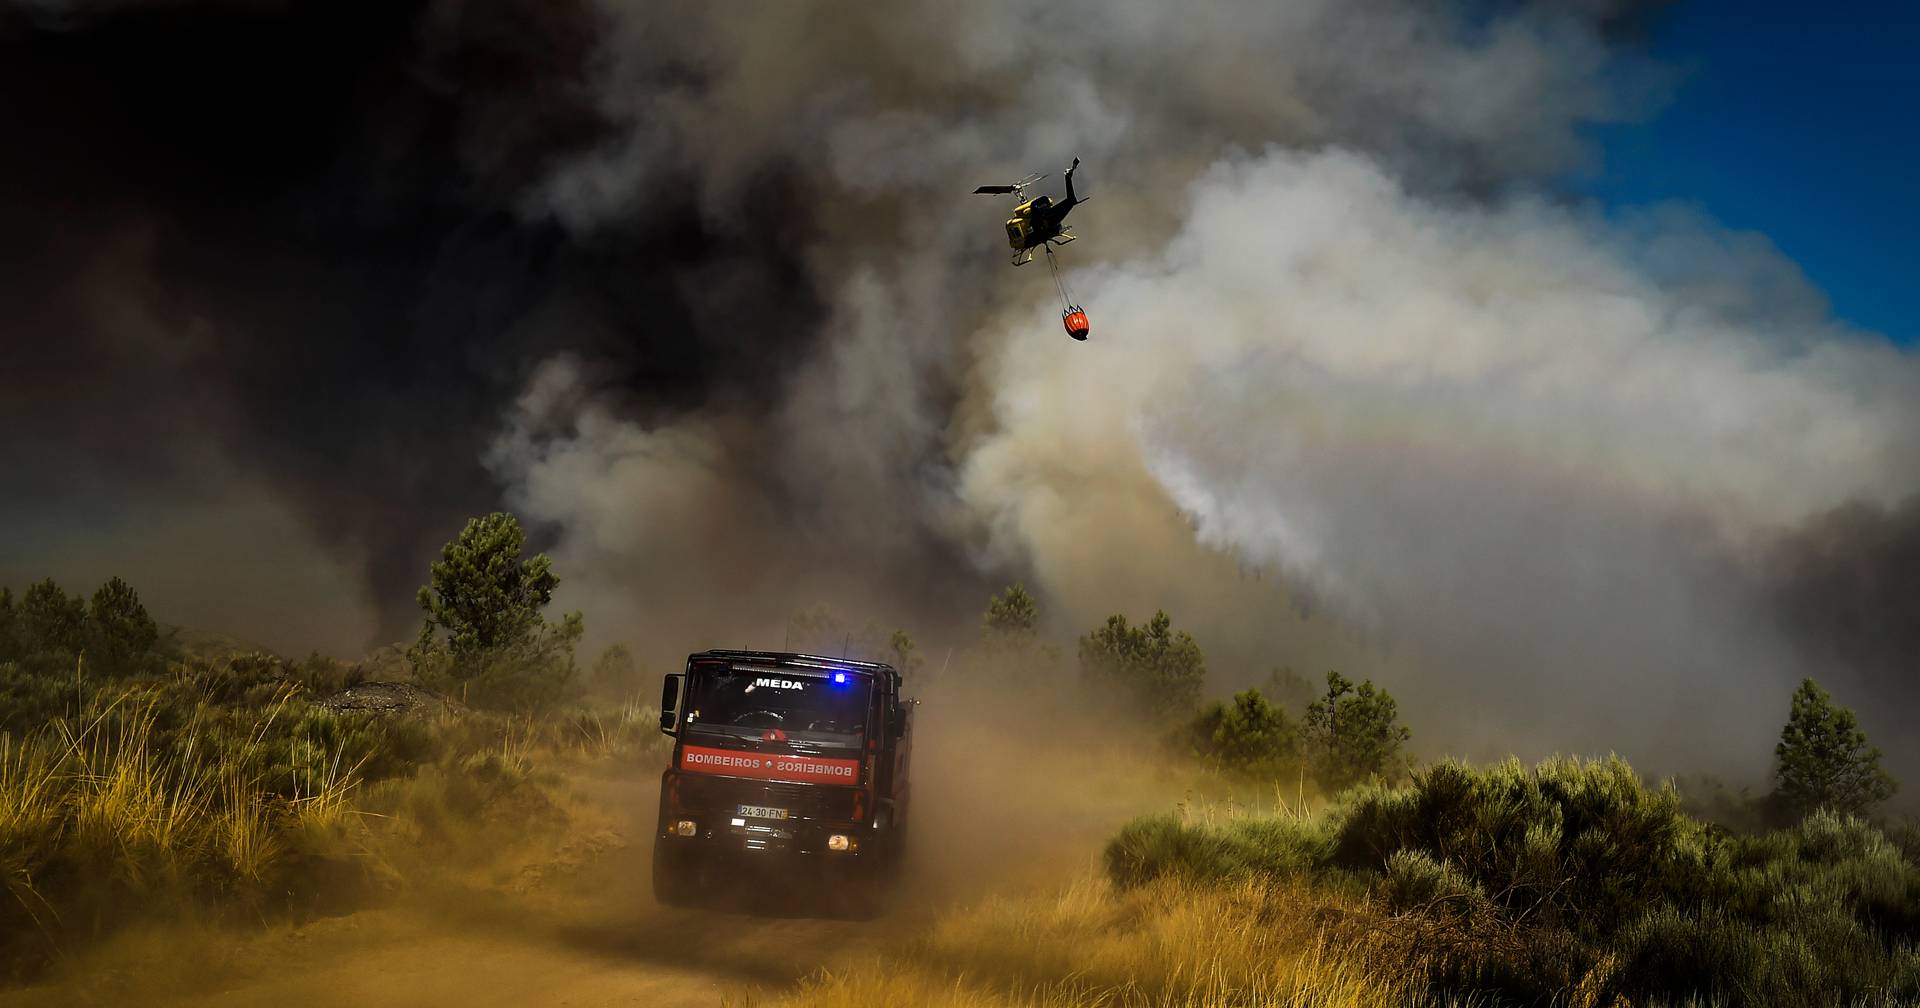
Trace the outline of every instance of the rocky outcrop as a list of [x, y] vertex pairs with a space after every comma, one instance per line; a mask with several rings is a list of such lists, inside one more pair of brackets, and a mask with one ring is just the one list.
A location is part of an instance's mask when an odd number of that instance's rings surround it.
[[467, 709], [460, 702], [435, 691], [410, 683], [384, 681], [361, 683], [347, 688], [318, 702], [319, 707], [338, 712], [371, 712], [383, 714], [428, 717], [446, 713], [460, 713]]

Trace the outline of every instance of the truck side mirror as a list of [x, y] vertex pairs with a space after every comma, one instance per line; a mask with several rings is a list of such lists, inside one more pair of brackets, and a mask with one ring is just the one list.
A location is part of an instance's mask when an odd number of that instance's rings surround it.
[[663, 680], [663, 688], [660, 705], [660, 730], [669, 736], [677, 735], [686, 678], [685, 674], [667, 674]]

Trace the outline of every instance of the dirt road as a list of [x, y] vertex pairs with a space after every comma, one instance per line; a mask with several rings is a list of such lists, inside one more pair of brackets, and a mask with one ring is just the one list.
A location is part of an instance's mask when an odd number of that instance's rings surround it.
[[924, 759], [916, 771], [914, 844], [893, 909], [878, 921], [862, 922], [806, 916], [808, 908], [773, 901], [762, 891], [727, 909], [674, 909], [653, 903], [649, 872], [658, 765], [569, 782], [582, 809], [573, 843], [549, 863], [524, 865], [478, 884], [414, 888], [391, 905], [293, 925], [275, 924], [242, 933], [134, 935], [69, 967], [54, 983], [0, 994], [0, 1005], [336, 1005], [569, 1006], [766, 1004], [808, 974], [908, 941], [943, 910], [993, 891], [1031, 890], [1086, 867], [1119, 820], [1168, 800], [1166, 788], [1071, 776], [1043, 784], [1022, 761], [1032, 754], [970, 746], [967, 760]]
[[629, 906], [614, 898], [571, 914], [499, 906], [393, 908], [319, 923], [254, 942], [246, 961], [227, 976], [149, 1001], [154, 1004], [259, 1005], [456, 1005], [465, 1008], [536, 1005], [716, 1005], [782, 989], [822, 965], [885, 940], [888, 925], [808, 919], [780, 920], [716, 911], [662, 910], [640, 892]]
[[652, 900], [649, 871], [654, 790], [652, 784], [588, 782], [605, 807], [646, 810], [611, 827], [602, 821], [553, 862], [525, 865], [490, 884], [444, 885], [409, 892], [388, 906], [247, 933], [146, 934], [123, 937], [115, 946], [72, 965], [57, 982], [0, 996], [0, 1005], [112, 1004], [189, 1005], [454, 1005], [466, 1008], [515, 1005], [717, 1005], [752, 998], [757, 1003], [823, 965], [878, 946], [928, 914], [933, 904], [913, 897], [888, 918], [867, 922], [808, 917], [793, 901], [734, 902], [717, 909], [661, 908]]

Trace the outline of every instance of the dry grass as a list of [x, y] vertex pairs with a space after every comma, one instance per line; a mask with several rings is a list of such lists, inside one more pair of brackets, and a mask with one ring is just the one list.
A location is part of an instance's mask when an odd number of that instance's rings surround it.
[[1196, 886], [1168, 879], [1123, 894], [1091, 875], [1049, 896], [995, 899], [939, 919], [928, 934], [897, 954], [825, 973], [805, 983], [787, 1003], [806, 1008], [891, 1004], [1113, 1008], [1231, 1005], [1327, 1008], [1426, 1003], [1423, 975], [1378, 964], [1406, 961], [1373, 940], [1365, 907], [1308, 887], [1272, 886], [1251, 882], [1219, 887]]
[[[195, 893], [265, 892], [299, 844], [293, 831], [345, 815], [354, 778], [344, 771], [314, 782], [311, 793], [293, 801], [271, 796], [245, 769], [237, 747], [216, 745], [192, 723], [163, 732], [160, 722], [165, 712], [155, 692], [132, 688], [100, 700], [80, 719], [56, 721], [23, 739], [0, 736], [0, 874], [12, 906], [0, 904], [0, 941], [16, 961], [37, 958], [27, 948], [6, 943], [23, 939], [22, 928], [40, 937], [40, 955], [62, 944], [62, 936], [97, 928], [136, 905], [158, 906]], [[263, 723], [279, 715], [282, 705], [274, 704], [262, 714]]]
[[[9, 844], [46, 833], [58, 814], [53, 797], [58, 791], [56, 768], [38, 757], [27, 746], [0, 732], [0, 843]], [[5, 857], [5, 847], [0, 847], [0, 859]]]
[[588, 762], [604, 762], [623, 759], [638, 759], [656, 755], [664, 756], [671, 743], [658, 729], [659, 710], [637, 694], [627, 697], [611, 708], [587, 708], [554, 719], [547, 724], [544, 741], [545, 747], [555, 751], [568, 753]]

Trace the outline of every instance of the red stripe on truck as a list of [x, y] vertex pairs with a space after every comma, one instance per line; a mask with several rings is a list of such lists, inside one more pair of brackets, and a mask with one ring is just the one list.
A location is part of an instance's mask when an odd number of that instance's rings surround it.
[[683, 747], [679, 767], [682, 771], [805, 783], [856, 784], [859, 780], [860, 762], [856, 760], [828, 759], [788, 754], [752, 753], [687, 745]]

